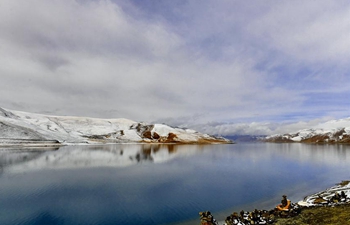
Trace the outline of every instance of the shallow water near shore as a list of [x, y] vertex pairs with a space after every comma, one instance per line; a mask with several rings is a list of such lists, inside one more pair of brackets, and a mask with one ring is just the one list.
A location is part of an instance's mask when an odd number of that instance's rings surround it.
[[198, 221], [198, 211], [210, 210], [219, 221], [234, 211], [249, 210], [256, 208], [270, 209], [280, 202], [281, 195], [285, 194], [294, 202], [299, 201], [305, 196], [332, 186], [336, 183], [350, 178], [350, 145], [329, 145], [254, 143], [241, 143], [232, 145], [137, 145], [133, 144], [94, 146], [66, 146], [57, 150], [31, 149], [0, 149], [0, 224], [6, 225], [23, 224], [27, 225], [34, 224], [131, 224], [155, 225], [168, 224], [192, 224]]

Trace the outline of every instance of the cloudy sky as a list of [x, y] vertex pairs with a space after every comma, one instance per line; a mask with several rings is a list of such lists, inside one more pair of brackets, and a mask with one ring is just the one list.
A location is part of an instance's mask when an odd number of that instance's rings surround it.
[[167, 123], [173, 125], [193, 127], [211, 133], [227, 134], [268, 133], [279, 131], [282, 123], [284, 129], [298, 129], [330, 119], [350, 117], [350, 2], [346, 0], [291, 1], [185, 0], [28, 0], [0, 0], [0, 106], [9, 109], [54, 115], [67, 115], [112, 118], [122, 117], [140, 121]]

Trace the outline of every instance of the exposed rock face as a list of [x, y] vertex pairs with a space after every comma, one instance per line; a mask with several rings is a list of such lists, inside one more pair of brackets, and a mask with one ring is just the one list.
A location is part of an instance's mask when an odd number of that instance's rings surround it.
[[[264, 141], [271, 142], [281, 142], [279, 143], [287, 142], [291, 142], [314, 143], [350, 143], [350, 126], [342, 127], [336, 127], [340, 124], [348, 125], [350, 118], [336, 121], [331, 121], [324, 124], [319, 125], [317, 128], [301, 130], [295, 133], [285, 134], [281, 134], [269, 136], [264, 139]], [[334, 124], [334, 127], [331, 126]]]
[[21, 112], [6, 110], [0, 108], [0, 145], [11, 145], [11, 143], [16, 143], [16, 145], [24, 144], [40, 144], [42, 141], [46, 145], [49, 143], [73, 144], [86, 143], [147, 143], [175, 143], [198, 144], [223, 143], [232, 143], [227, 139], [215, 137], [188, 129], [175, 128], [162, 124], [152, 124], [140, 123], [125, 119], [103, 119], [80, 117], [65, 117], [51, 116]]

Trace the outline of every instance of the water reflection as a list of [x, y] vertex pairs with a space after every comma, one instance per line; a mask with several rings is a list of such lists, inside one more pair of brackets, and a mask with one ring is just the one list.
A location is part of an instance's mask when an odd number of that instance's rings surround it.
[[122, 167], [129, 166], [141, 163], [161, 163], [172, 159], [178, 157], [195, 154], [198, 150], [203, 149], [203, 146], [195, 145], [173, 145], [137, 144], [127, 144], [123, 145], [112, 145], [90, 146], [65, 146], [56, 151], [43, 149], [37, 150], [33, 149], [29, 150], [24, 149], [20, 150], [14, 149], [4, 149], [0, 150], [0, 167], [2, 172], [5, 170], [11, 172], [20, 172], [33, 170], [50, 169], [86, 168], [87, 167]]
[[50, 151], [36, 150], [16, 150], [0, 149], [0, 162], [3, 172], [0, 178], [0, 224], [43, 224], [47, 221], [68, 224], [96, 224], [155, 225], [178, 222], [198, 218], [198, 211], [209, 210], [216, 215], [227, 210], [232, 214], [232, 208], [250, 210], [255, 208], [239, 208], [253, 203], [270, 201], [264, 206], [268, 209], [278, 203], [282, 194], [287, 194], [290, 199], [295, 202], [307, 195], [328, 187], [343, 179], [349, 179], [350, 159], [350, 145], [316, 145], [294, 144], [250, 143], [248, 144], [224, 145], [139, 145], [132, 144], [93, 146], [69, 146]]
[[348, 161], [350, 152], [350, 145], [340, 145], [332, 144], [328, 145], [314, 144], [290, 143], [282, 144], [278, 144], [268, 143], [265, 148], [272, 150], [277, 154], [281, 156], [296, 160], [302, 162], [326, 165], [338, 165]]
[[[44, 169], [59, 169], [97, 167], [122, 167], [134, 165], [141, 163], [161, 163], [179, 157], [186, 157], [204, 152], [210, 152], [214, 146], [206, 145], [174, 145], [170, 144], [166, 145], [146, 144], [125, 144], [123, 145], [68, 146], [52, 149], [0, 149], [0, 173], [6, 171], [19, 172]], [[259, 143], [254, 144], [228, 145], [219, 145], [215, 146], [215, 152], [209, 153], [212, 154], [212, 159], [219, 158], [234, 158], [238, 157], [248, 159], [254, 164], [263, 160], [274, 160], [277, 156], [294, 160], [300, 162], [327, 165], [339, 165], [349, 161], [350, 145], [320, 145], [293, 143], [280, 144], [270, 143], [263, 144]], [[226, 151], [227, 147], [233, 151]]]
[[57, 150], [59, 148], [49, 148], [41, 149], [33, 148], [29, 149], [15, 148], [1, 148], [0, 151], [0, 174], [4, 172], [4, 168], [8, 167], [12, 165], [20, 164], [25, 162], [37, 159], [42, 154], [47, 151]]

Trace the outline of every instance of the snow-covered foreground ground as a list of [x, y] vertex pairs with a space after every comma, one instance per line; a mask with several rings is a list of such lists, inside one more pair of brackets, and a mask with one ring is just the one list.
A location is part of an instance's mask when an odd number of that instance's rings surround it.
[[6, 110], [0, 107], [0, 145], [4, 146], [23, 145], [31, 146], [44, 145], [50, 146], [61, 144], [83, 144], [106, 143], [186, 143], [230, 143], [228, 139], [214, 137], [207, 134], [203, 134], [190, 129], [184, 129], [171, 127], [163, 124], [151, 124], [141, 123], [126, 119], [104, 119], [81, 117], [53, 116]]
[[325, 190], [308, 196], [304, 198], [304, 200], [298, 202], [299, 205], [304, 206], [311, 206], [322, 205], [333, 204], [332, 201], [332, 196], [333, 198], [337, 192], [340, 196], [342, 191], [348, 197], [342, 199], [342, 197], [340, 202], [349, 202], [350, 200], [350, 182], [346, 181], [343, 184], [343, 182]]
[[276, 142], [296, 142], [319, 143], [350, 143], [350, 118], [343, 119], [337, 120], [332, 120], [325, 123], [322, 123], [309, 129], [301, 130], [293, 133], [283, 134], [279, 134], [273, 135], [266, 137], [265, 141]]

